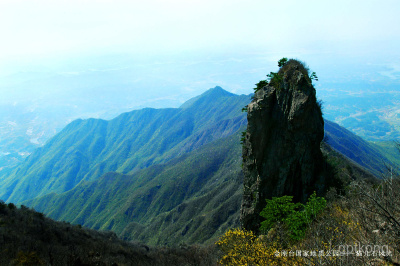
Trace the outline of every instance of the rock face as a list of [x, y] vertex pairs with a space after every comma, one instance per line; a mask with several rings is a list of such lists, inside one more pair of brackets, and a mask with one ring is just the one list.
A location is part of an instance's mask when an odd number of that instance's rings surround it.
[[244, 192], [242, 201], [241, 220], [243, 227], [248, 230], [258, 231], [261, 220], [259, 214], [266, 204], [264, 200], [285, 195], [293, 195], [295, 201], [305, 201], [314, 190], [318, 192], [324, 189], [324, 179], [322, 173], [323, 160], [320, 145], [324, 135], [324, 123], [320, 106], [316, 100], [316, 92], [309, 77], [308, 71], [299, 61], [290, 60], [278, 71], [278, 80], [271, 80], [267, 85], [256, 92], [253, 100], [248, 106], [248, 126], [243, 145]]

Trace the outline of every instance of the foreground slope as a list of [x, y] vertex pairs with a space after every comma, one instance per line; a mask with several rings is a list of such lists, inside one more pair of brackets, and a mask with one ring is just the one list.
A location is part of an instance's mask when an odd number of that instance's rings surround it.
[[216, 265], [218, 253], [211, 249], [197, 246], [192, 246], [181, 248], [154, 248], [138, 243], [126, 242], [119, 239], [111, 232], [99, 232], [63, 222], [56, 222], [43, 216], [44, 215], [22, 206], [19, 210], [12, 204], [6, 205], [0, 201], [0, 265], [127, 265]]

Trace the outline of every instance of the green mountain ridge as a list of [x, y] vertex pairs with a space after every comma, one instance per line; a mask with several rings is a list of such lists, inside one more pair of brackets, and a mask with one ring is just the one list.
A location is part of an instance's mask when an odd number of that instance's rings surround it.
[[[130, 175], [126, 175], [115, 173], [107, 173], [97, 180], [80, 184], [71, 190], [60, 194], [53, 193], [37, 199], [27, 201], [22, 203], [45, 213], [54, 219], [67, 221], [83, 225], [92, 229], [111, 230], [124, 239], [140, 241], [153, 245], [173, 245], [177, 243], [211, 243], [228, 228], [240, 226], [239, 219], [242, 194], [241, 147], [238, 141], [240, 135], [238, 130], [236, 134], [213, 142], [164, 164], [154, 165]], [[359, 177], [368, 178], [373, 177], [365, 169], [353, 161], [340, 154], [336, 150], [324, 145], [324, 152], [343, 174], [342, 176], [354, 175]]]
[[327, 143], [336, 150], [372, 173], [377, 177], [380, 178], [382, 174], [386, 172], [386, 165], [397, 163], [388, 157], [388, 151], [381, 149], [375, 144], [368, 142], [344, 128], [335, 123], [325, 119], [325, 138]]
[[[238, 226], [238, 219], [242, 185], [241, 170], [241, 148], [238, 144], [239, 132], [233, 135], [216, 141], [164, 164], [154, 165], [130, 175], [124, 175], [116, 173], [108, 173], [94, 181], [82, 183], [73, 189], [61, 194], [53, 193], [37, 199], [24, 202], [23, 203], [49, 215], [53, 219], [69, 221], [95, 229], [112, 230], [126, 239], [146, 241], [152, 244], [172, 244], [184, 240], [192, 243], [205, 241], [211, 239], [217, 232], [221, 233], [230, 226], [234, 225]], [[143, 226], [145, 230], [136, 230]], [[161, 229], [154, 232], [154, 227]], [[194, 236], [185, 237], [186, 233]], [[176, 233], [173, 237], [170, 232]], [[182, 231], [183, 227], [187, 233]]]
[[[211, 243], [228, 228], [239, 226], [239, 212], [242, 196], [241, 151], [240, 136], [246, 125], [246, 115], [240, 111], [250, 100], [251, 95], [235, 95], [216, 87], [174, 109], [144, 109], [125, 113], [110, 121], [96, 119], [78, 120], [71, 123], [44, 146], [36, 151], [23, 163], [10, 174], [1, 176], [0, 198], [33, 207], [53, 218], [83, 225], [95, 229], [112, 230], [125, 239], [142, 241], [158, 245], [181, 243]], [[350, 158], [352, 162], [342, 159], [331, 159], [345, 168], [362, 170], [352, 171], [360, 175], [368, 170], [377, 175], [384, 169], [385, 156], [371, 144], [329, 121], [325, 121], [327, 141], [333, 148]]]
[[[149, 108], [125, 113], [110, 121], [96, 119], [76, 120], [49, 141], [45, 146], [38, 149], [9, 175], [0, 178], [3, 185], [0, 189], [0, 198], [7, 201], [18, 202], [46, 194], [50, 192], [62, 193], [71, 189], [83, 180], [94, 180], [106, 172], [115, 171], [122, 173], [131, 173], [158, 163], [162, 163], [199, 147], [214, 140], [234, 133], [245, 124], [246, 118], [240, 111], [242, 106], [248, 101], [250, 96], [245, 95], [234, 97], [221, 93], [217, 88], [208, 91], [188, 108], [153, 109]], [[204, 108], [212, 100], [214, 108]]]

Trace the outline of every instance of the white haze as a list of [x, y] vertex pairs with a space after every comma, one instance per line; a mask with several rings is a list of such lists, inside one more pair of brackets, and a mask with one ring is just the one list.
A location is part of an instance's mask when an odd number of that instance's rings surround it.
[[186, 100], [199, 94], [212, 87], [220, 86], [229, 91], [239, 94], [250, 94], [255, 83], [266, 78], [266, 74], [277, 69], [277, 60], [284, 56], [303, 60], [318, 74], [319, 80], [316, 84], [319, 96], [329, 104], [329, 95], [341, 93], [357, 93], [383, 91], [399, 91], [400, 75], [400, 2], [396, 0], [361, 0], [343, 1], [289, 0], [285, 1], [251, 0], [151, 0], [147, 1], [41, 0], [1, 0], [0, 8], [0, 152], [9, 154], [10, 149], [24, 152], [27, 144], [21, 145], [19, 140], [24, 139], [28, 143], [43, 143], [73, 119], [93, 117], [109, 119], [122, 112], [143, 107], [177, 107]]
[[320, 74], [320, 83], [329, 82], [333, 79], [340, 82], [355, 78], [360, 79], [399, 81], [400, 54], [398, 50], [400, 34], [400, 2], [395, 0], [333, 1], [296, 1], [236, 0], [202, 1], [164, 0], [136, 1], [48, 1], [42, 0], [4, 1], [0, 1], [0, 30], [2, 38], [0, 45], [0, 98], [10, 102], [26, 97], [59, 97], [59, 90], [71, 90], [77, 96], [89, 94], [98, 86], [96, 82], [101, 72], [103, 86], [94, 97], [112, 90], [115, 99], [117, 94], [125, 100], [135, 93], [139, 98], [130, 105], [150, 104], [156, 98], [174, 99], [176, 104], [209, 88], [218, 85], [236, 93], [250, 93], [254, 83], [276, 68], [276, 60], [284, 56], [299, 58], [305, 61]]

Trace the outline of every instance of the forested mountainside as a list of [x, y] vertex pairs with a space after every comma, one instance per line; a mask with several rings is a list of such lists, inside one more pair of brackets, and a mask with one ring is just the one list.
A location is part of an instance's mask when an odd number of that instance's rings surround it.
[[23, 202], [27, 205], [31, 206], [55, 219], [68, 221], [96, 229], [112, 230], [125, 239], [144, 241], [150, 244], [201, 243], [214, 239], [228, 228], [239, 226], [238, 219], [242, 187], [241, 160], [241, 148], [238, 140], [239, 133], [216, 141], [184, 155], [165, 164], [154, 165], [130, 175], [125, 175], [117, 173], [108, 173], [94, 181], [82, 183], [70, 191], [60, 194], [53, 193], [40, 198]]
[[11, 173], [1, 177], [0, 181], [3, 185], [0, 189], [0, 198], [9, 201], [16, 203], [52, 192], [60, 193], [71, 189], [83, 180], [95, 180], [103, 174], [110, 171], [116, 171], [122, 173], [131, 173], [154, 164], [162, 163], [222, 137], [233, 134], [246, 123], [246, 119], [240, 110], [251, 97], [245, 95], [237, 96], [217, 87], [206, 92], [192, 103], [185, 104], [182, 108], [168, 109], [144, 109], [123, 114], [112, 120], [106, 121], [97, 119], [79, 120], [73, 122], [53, 138], [43, 147], [38, 149]]
[[[123, 114], [110, 121], [91, 119], [74, 121], [41, 148], [35, 152], [9, 175], [3, 175], [1, 179], [0, 198], [9, 202], [22, 203], [43, 212], [53, 218], [83, 225], [91, 228], [112, 230], [125, 239], [138, 240], [153, 244], [194, 243], [210, 243], [227, 228], [237, 226], [242, 192], [241, 152], [240, 135], [246, 124], [246, 115], [240, 110], [250, 102], [250, 95], [234, 95], [218, 87], [188, 101], [178, 109], [144, 109]], [[326, 140], [334, 148], [365, 168], [376, 173], [384, 169], [382, 161], [383, 155], [373, 146], [333, 123], [326, 121]], [[342, 146], [343, 140], [353, 145], [352, 149], [344, 149], [350, 145]]]

